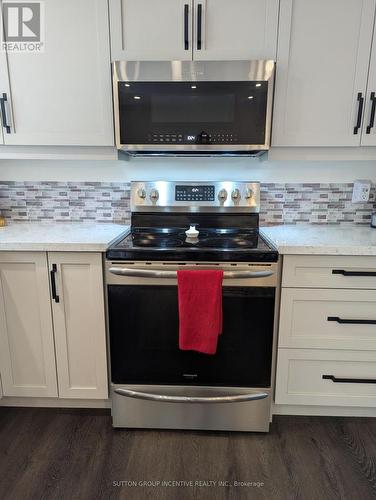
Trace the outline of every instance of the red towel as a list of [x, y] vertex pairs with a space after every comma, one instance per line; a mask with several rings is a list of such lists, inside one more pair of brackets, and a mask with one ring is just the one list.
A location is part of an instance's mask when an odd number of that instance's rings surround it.
[[218, 335], [222, 333], [222, 289], [223, 271], [215, 270], [183, 270], [177, 272], [179, 311], [179, 348], [182, 350], [192, 350], [208, 354], [216, 354]]

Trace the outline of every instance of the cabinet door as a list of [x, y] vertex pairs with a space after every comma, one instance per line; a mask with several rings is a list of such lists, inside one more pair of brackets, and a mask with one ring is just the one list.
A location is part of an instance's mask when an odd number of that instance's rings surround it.
[[103, 280], [101, 254], [95, 253], [73, 253], [67, 252], [57, 253], [53, 252], [48, 254], [50, 270], [56, 265], [55, 281], [58, 299], [52, 300], [59, 393], [60, 398], [82, 398], [103, 399], [108, 397], [106, 353]]
[[192, 60], [192, 16], [193, 0], [109, 0], [110, 13], [111, 57], [113, 61], [120, 60]]
[[272, 146], [359, 146], [361, 137], [361, 120], [359, 129], [354, 129], [357, 122], [359, 108], [358, 93], [364, 99], [366, 87], [375, 10], [375, 0], [281, 0], [275, 95], [272, 142]]
[[372, 48], [370, 62], [367, 91], [365, 101], [365, 112], [361, 143], [362, 146], [376, 146], [376, 127], [375, 129], [376, 121], [376, 30], [374, 30]]
[[50, 300], [47, 261], [46, 254], [41, 252], [0, 252], [0, 361], [2, 385], [4, 396], [14, 396], [57, 397], [56, 372]]
[[[45, 43], [44, 51], [39, 53], [7, 53], [12, 109], [12, 125], [10, 134], [4, 134], [6, 145], [57, 145], [110, 146], [114, 145], [112, 114], [111, 79], [108, 25], [108, 12], [106, 0], [45, 0]], [[0, 93], [9, 91], [4, 84], [6, 90], [0, 89]]]
[[194, 52], [193, 59], [198, 60], [220, 60], [275, 59], [276, 53], [278, 22], [278, 10], [279, 0], [195, 0], [194, 45]]

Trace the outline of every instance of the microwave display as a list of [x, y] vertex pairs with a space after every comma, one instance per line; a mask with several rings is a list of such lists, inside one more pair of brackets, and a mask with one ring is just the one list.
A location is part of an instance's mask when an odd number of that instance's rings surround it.
[[210, 81], [188, 82], [118, 82], [119, 129], [121, 144], [138, 145], [182, 145], [186, 144], [225, 145], [263, 145], [265, 141], [267, 110], [268, 81], [228, 81], [220, 82]]

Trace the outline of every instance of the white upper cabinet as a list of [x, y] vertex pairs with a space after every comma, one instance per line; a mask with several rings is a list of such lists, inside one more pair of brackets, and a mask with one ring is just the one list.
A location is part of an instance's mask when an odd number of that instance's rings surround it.
[[109, 0], [110, 14], [111, 54], [112, 60], [192, 60], [192, 36], [193, 0]]
[[108, 397], [106, 350], [103, 281], [101, 253], [49, 252], [48, 257], [50, 270], [56, 269], [54, 279], [57, 297], [52, 296], [52, 306], [55, 340], [59, 398], [75, 398], [104, 399]]
[[362, 132], [361, 145], [364, 146], [376, 146], [376, 105], [376, 28], [374, 31], [369, 71], [367, 91], [365, 98], [365, 105], [364, 120]]
[[0, 252], [0, 367], [2, 386], [4, 396], [14, 396], [57, 397], [57, 387], [54, 346], [49, 289], [48, 269], [46, 255], [41, 252]]
[[44, 0], [45, 18], [44, 22], [45, 36], [44, 51], [39, 53], [23, 53], [7, 52], [8, 74], [1, 62], [0, 79], [0, 94], [6, 93], [8, 100], [5, 115], [11, 130], [2, 127], [5, 145], [114, 146], [108, 20], [108, 6], [106, 0]]
[[276, 51], [279, 0], [109, 0], [110, 12], [111, 54], [112, 60], [228, 60], [251, 59], [275, 59]]
[[375, 11], [375, 0], [281, 0], [280, 11], [278, 50], [272, 140], [272, 146], [359, 146], [361, 142], [364, 113], [358, 112], [363, 110], [366, 90]]
[[195, 0], [194, 37], [194, 60], [226, 60], [275, 59], [276, 53], [278, 22], [278, 12], [279, 0]]

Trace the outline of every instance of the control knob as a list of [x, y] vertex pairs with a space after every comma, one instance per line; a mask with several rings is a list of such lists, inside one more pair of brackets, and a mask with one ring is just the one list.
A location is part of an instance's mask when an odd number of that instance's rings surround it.
[[245, 198], [248, 199], [252, 198], [253, 192], [251, 189], [247, 188], [245, 192]]
[[150, 193], [150, 198], [152, 202], [156, 202], [159, 198], [159, 193], [157, 189], [152, 189]]
[[231, 196], [234, 202], [236, 202], [240, 200], [241, 199], [241, 195], [239, 189], [234, 189], [232, 192]]
[[138, 188], [137, 194], [139, 198], [144, 199], [146, 198], [146, 193], [145, 189], [141, 188], [139, 190]]
[[220, 202], [222, 202], [226, 201], [227, 197], [227, 191], [225, 189], [221, 189], [218, 194], [218, 198]]

